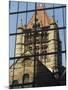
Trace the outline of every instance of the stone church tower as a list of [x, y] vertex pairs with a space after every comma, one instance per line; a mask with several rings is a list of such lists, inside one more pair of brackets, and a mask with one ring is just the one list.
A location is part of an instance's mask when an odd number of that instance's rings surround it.
[[[36, 12], [36, 16], [35, 17], [35, 12], [28, 23], [27, 28], [26, 30], [22, 23], [18, 25], [17, 30], [18, 28], [17, 32], [19, 33], [23, 33], [24, 32], [24, 33], [25, 34], [20, 34], [16, 36], [16, 58], [17, 56], [21, 56], [24, 58], [16, 59], [16, 61], [10, 68], [10, 85], [14, 83], [18, 83], [23, 85], [23, 87], [32, 87], [33, 85], [34, 84], [29, 84], [28, 86], [24, 83], [32, 83], [34, 81], [36, 84], [35, 86], [39, 86], [38, 82], [42, 82], [42, 79], [41, 81], [37, 81], [37, 79], [38, 75], [39, 75], [44, 78], [46, 74], [42, 74], [41, 76], [42, 71], [44, 73], [45, 71], [44, 69], [45, 67], [50, 71], [46, 73], [48, 73], [57, 73], [58, 71], [58, 67], [62, 64], [61, 59], [61, 54], [58, 52], [61, 51], [61, 42], [59, 38], [59, 33], [57, 27], [58, 29], [58, 27], [54, 19], [49, 17], [46, 11], [42, 10], [40, 10]], [[37, 7], [37, 9], [43, 9], [43, 5], [41, 4], [40, 3]], [[34, 37], [34, 30], [36, 29], [38, 31]], [[36, 58], [32, 57], [32, 55], [34, 56], [35, 53], [36, 56], [34, 57]], [[33, 33], [30, 33], [32, 30], [33, 32]], [[13, 73], [13, 69], [14, 67], [14, 71]], [[39, 85], [41, 86], [43, 85], [41, 84]], [[25, 32], [29, 32], [28, 33], [25, 33]], [[42, 30], [42, 32], [39, 31]], [[58, 53], [58, 54], [56, 53], [57, 51]], [[37, 55], [41, 54], [40, 55], [40, 56]], [[35, 82], [34, 80], [36, 78]], [[44, 80], [43, 82], [45, 83]], [[41, 74], [40, 72], [41, 70]], [[48, 80], [50, 80], [49, 78]], [[25, 56], [27, 57], [24, 57]], [[52, 78], [51, 79], [52, 81]]]

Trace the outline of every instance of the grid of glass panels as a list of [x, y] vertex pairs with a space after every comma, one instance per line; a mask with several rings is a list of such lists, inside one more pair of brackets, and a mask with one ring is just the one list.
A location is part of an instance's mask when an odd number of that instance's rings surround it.
[[[11, 68], [11, 66], [15, 64], [17, 59], [21, 60], [21, 59], [26, 57], [27, 58], [31, 57], [32, 58], [34, 59], [34, 62], [35, 63], [35, 60], [41, 57], [45, 58], [49, 55], [53, 54], [57, 54], [59, 52], [53, 52], [47, 53], [45, 50], [46, 47], [47, 49], [47, 45], [43, 44], [44, 47], [37, 46], [38, 43], [39, 45], [41, 41], [42, 43], [42, 39], [44, 40], [43, 34], [44, 33], [46, 37], [47, 36], [47, 32], [46, 32], [42, 32], [42, 31], [42, 30], [38, 28], [39, 29], [38, 31], [36, 26], [35, 26], [33, 26], [33, 30], [30, 32], [31, 31], [26, 31], [28, 30], [27, 27], [28, 24], [30, 20], [34, 13], [35, 15], [35, 25], [36, 25], [36, 13], [37, 11], [41, 11], [43, 10], [47, 12], [49, 17], [53, 17], [55, 20], [58, 26], [59, 33], [59, 37], [61, 41], [62, 45], [61, 44], [61, 49], [60, 53], [62, 54], [62, 64], [65, 68], [66, 66], [66, 5], [62, 4], [47, 4], [49, 3], [43, 4], [44, 8], [42, 9], [37, 10], [37, 5], [41, 4], [40, 3], [26, 2], [10, 1], [9, 4], [9, 39], [10, 37], [9, 42], [10, 49], [9, 56], [9, 68]], [[18, 56], [14, 55], [16, 54], [16, 37], [19, 35], [24, 35], [26, 36], [25, 41], [26, 42], [22, 44], [25, 46], [26, 46], [25, 49], [25, 51], [28, 46], [29, 48], [29, 50], [34, 53], [33, 54], [33, 55], [26, 56], [24, 55], [25, 56], [22, 55]], [[22, 86], [22, 82], [20, 85], [18, 82], [19, 81], [14, 81], [14, 73], [16, 69], [14, 66], [12, 72], [13, 73], [12, 78], [14, 85], [15, 86], [11, 85], [9, 86], [14, 88], [18, 87], [17, 88], [23, 87], [27, 87], [31, 86], [32, 88], [32, 83], [35, 83], [33, 82], [28, 82]], [[20, 23], [24, 24], [22, 25], [25, 26], [25, 32], [22, 33], [17, 31], [17, 27], [19, 23], [20, 25]], [[27, 75], [23, 76], [27, 78], [24, 81], [28, 80], [29, 76]], [[42, 53], [40, 53], [37, 51], [41, 49], [41, 48], [43, 49]], [[45, 31], [47, 31], [51, 30], [49, 29], [45, 27], [45, 29], [48, 29]], [[34, 75], [35, 73], [35, 68], [34, 69]], [[40, 40], [38, 39], [36, 38], [40, 38]], [[29, 39], [28, 41], [27, 43], [27, 39]], [[20, 51], [22, 50], [20, 47]], [[34, 68], [35, 66], [36, 68], [35, 64], [34, 65]], [[50, 29], [52, 30], [54, 29]], [[41, 32], [43, 33], [42, 34], [41, 33]], [[33, 44], [33, 48], [32, 46]], [[38, 36], [40, 37], [37, 37]]]

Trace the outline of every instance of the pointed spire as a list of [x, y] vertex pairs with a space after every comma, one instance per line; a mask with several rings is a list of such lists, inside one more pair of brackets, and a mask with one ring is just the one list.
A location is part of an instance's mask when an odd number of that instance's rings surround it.
[[23, 29], [23, 24], [22, 15], [20, 18], [20, 21], [17, 27], [19, 29]]
[[[41, 9], [43, 10], [37, 10], [37, 12], [36, 16], [38, 19], [40, 23], [40, 27], [49, 26], [50, 24], [50, 18], [47, 13], [46, 10], [43, 9], [45, 6], [45, 4], [44, 3], [41, 3], [37, 4], [37, 9]], [[30, 28], [32, 28], [32, 22], [35, 21], [35, 15], [34, 13], [30, 21], [29, 22], [27, 27]]]
[[21, 15], [20, 24], [24, 23], [23, 22], [22, 17]]
[[57, 22], [58, 24], [58, 19]]

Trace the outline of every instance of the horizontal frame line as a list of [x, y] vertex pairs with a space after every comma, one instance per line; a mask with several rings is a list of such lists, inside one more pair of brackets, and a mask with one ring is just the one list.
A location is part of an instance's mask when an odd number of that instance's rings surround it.
[[11, 60], [14, 59], [18, 59], [22, 58], [29, 57], [41, 56], [46, 55], [57, 54], [62, 53], [66, 53], [66, 50], [58, 52], [50, 52], [45, 54], [41, 54], [31, 55], [20, 56], [16, 57], [12, 57], [8, 58]]
[[10, 12], [9, 15], [18, 14], [24, 13], [37, 11], [46, 10], [55, 9], [62, 8], [66, 8], [66, 6], [61, 6], [57, 7], [53, 7], [40, 9], [35, 10], [34, 8], [34, 10], [22, 11], [14, 12]]
[[62, 27], [54, 28], [50, 29], [49, 27], [48, 31], [45, 27], [46, 30], [38, 30], [32, 31], [28, 29], [26, 29], [30, 31], [25, 31], [22, 33], [12, 33], [8, 35], [10, 36], [22, 34], [28, 33], [41, 32], [52, 31], [58, 29], [59, 30], [66, 29], [66, 26]]

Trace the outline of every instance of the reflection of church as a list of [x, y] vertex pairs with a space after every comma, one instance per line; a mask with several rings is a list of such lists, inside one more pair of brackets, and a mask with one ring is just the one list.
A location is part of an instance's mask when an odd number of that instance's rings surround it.
[[[16, 36], [16, 57], [18, 56], [22, 56], [25, 58], [16, 59], [16, 61], [10, 68], [9, 78], [10, 82], [9, 80], [10, 85], [16, 85], [13, 87], [17, 88], [20, 87], [19, 85], [20, 83], [22, 88], [23, 87], [38, 87], [47, 86], [64, 85], [65, 83], [65, 75], [64, 71], [65, 71], [64, 67], [62, 65], [62, 57], [60, 53], [61, 49], [61, 42], [59, 37], [59, 33], [57, 29], [57, 25], [54, 19], [49, 17], [47, 14], [47, 12], [43, 10], [38, 10], [40, 11], [37, 11], [35, 15], [34, 13], [30, 20], [27, 26], [27, 29], [24, 28], [26, 27], [22, 25], [22, 23], [18, 25], [17, 32], [19, 33], [23, 33], [24, 31], [24, 34], [20, 34]], [[43, 9], [43, 5], [39, 5], [38, 4], [37, 9]], [[48, 56], [47, 54], [48, 52]], [[40, 57], [39, 55], [40, 53]], [[32, 56], [33, 54], [33, 58]], [[62, 80], [62, 84], [61, 82]], [[27, 57], [24, 57], [25, 56]]]

